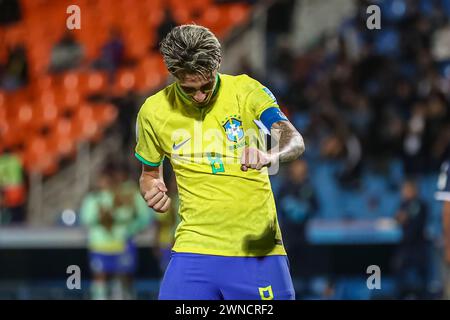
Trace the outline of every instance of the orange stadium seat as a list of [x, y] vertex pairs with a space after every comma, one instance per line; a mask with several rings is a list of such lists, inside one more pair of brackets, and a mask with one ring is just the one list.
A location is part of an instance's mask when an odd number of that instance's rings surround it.
[[74, 118], [73, 123], [71, 135], [77, 142], [93, 140], [97, 141], [101, 138], [101, 134], [99, 126], [95, 120], [91, 118], [82, 119], [80, 118]]
[[52, 87], [44, 91], [44, 90], [40, 92], [37, 100], [39, 104], [43, 106], [50, 105], [55, 105], [56, 103], [56, 97], [55, 93], [57, 90], [57, 88], [56, 87]]
[[30, 101], [31, 97], [31, 91], [29, 87], [24, 87], [26, 88], [20, 88], [20, 89], [13, 92], [9, 92], [5, 93], [4, 100], [4, 104], [8, 115], [12, 114], [17, 107], [18, 106], [23, 103], [26, 102]]
[[107, 89], [108, 85], [108, 81], [107, 76], [104, 72], [92, 71], [88, 73], [82, 78], [81, 85], [81, 92], [87, 95], [97, 94], [104, 93]]
[[62, 118], [63, 119], [60, 119], [56, 122], [52, 132], [51, 134], [54, 134], [61, 137], [65, 137], [65, 138], [70, 136], [72, 131], [72, 122], [71, 120]]
[[5, 116], [6, 114], [6, 110], [3, 108], [6, 102], [5, 99], [6, 101], [6, 96], [4, 92], [0, 91], [0, 117], [2, 111], [5, 112]]
[[25, 169], [30, 172], [39, 172], [45, 175], [50, 175], [56, 172], [58, 168], [58, 163], [55, 155], [49, 152], [45, 138], [39, 136], [35, 136], [29, 138], [25, 149], [22, 155]]
[[55, 85], [55, 78], [52, 76], [47, 74], [41, 76], [31, 83], [31, 86], [35, 96], [37, 96], [43, 92], [48, 91], [54, 90], [53, 89]]
[[119, 70], [116, 75], [116, 78], [113, 90], [115, 95], [122, 95], [126, 93], [126, 92], [135, 88], [136, 84], [136, 73], [135, 69], [129, 68], [126, 68]]
[[125, 38], [125, 47], [127, 51], [126, 54], [129, 57], [141, 59], [143, 57], [149, 52], [150, 46], [155, 40], [154, 34], [150, 32], [143, 30], [137, 30], [128, 34]]
[[204, 10], [202, 15], [200, 19], [200, 23], [204, 25], [210, 29], [214, 32], [217, 32], [217, 26], [219, 22], [221, 16], [221, 12], [219, 8], [216, 6], [210, 6], [205, 10]]
[[162, 58], [159, 54], [150, 54], [140, 61], [139, 68], [143, 69], [147, 72], [157, 72], [163, 75], [167, 76], [168, 74], [166, 67]]
[[8, 47], [13, 47], [20, 44], [23, 44], [25, 39], [25, 34], [26, 32], [23, 25], [21, 24], [15, 24], [13, 25], [5, 28], [4, 39], [5, 45], [8, 49]]
[[13, 124], [9, 122], [4, 122], [6, 123], [1, 123], [0, 130], [0, 131], [2, 135], [2, 142], [3, 146], [8, 148], [12, 148], [16, 146], [22, 142], [22, 133], [20, 132], [15, 132], [15, 128], [13, 128]]
[[[6, 108], [0, 107], [0, 125], [4, 123], [6, 123], [7, 120], [6, 115]], [[2, 132], [0, 129], [0, 133]]]
[[58, 108], [61, 112], [70, 111], [76, 110], [82, 99], [81, 95], [78, 89], [74, 89], [76, 90], [65, 90], [61, 91], [58, 93], [59, 99], [57, 100], [57, 104]]
[[226, 10], [226, 14], [224, 15], [229, 22], [231, 27], [232, 26], [233, 26], [244, 23], [249, 17], [250, 11], [248, 5], [242, 4], [233, 4], [224, 9]]
[[63, 118], [59, 118], [57, 122], [51, 130], [47, 140], [47, 148], [62, 158], [70, 158], [74, 157], [76, 153], [78, 138], [77, 128], [73, 126], [74, 121], [70, 119]]
[[118, 112], [117, 108], [112, 105], [108, 104], [99, 104], [93, 106], [93, 117], [94, 119], [102, 129], [110, 125], [116, 120], [118, 115]]
[[43, 153], [39, 154], [34, 154], [36, 155], [31, 154], [26, 156], [24, 160], [24, 166], [27, 171], [32, 172], [38, 172], [45, 176], [49, 176], [54, 174], [58, 171], [59, 167], [58, 160], [52, 154], [48, 153]]
[[75, 146], [75, 142], [70, 135], [65, 136], [57, 134], [58, 133], [54, 133], [50, 135], [46, 141], [47, 145], [47, 149], [52, 153], [56, 155], [60, 158], [65, 158], [72, 157], [75, 153], [76, 149]]
[[146, 16], [147, 21], [146, 22], [150, 28], [151, 28], [155, 29], [164, 19], [164, 11], [161, 9], [156, 9], [148, 11], [147, 15]]
[[22, 9], [25, 14], [35, 12], [35, 11], [41, 9], [39, 8], [47, 7], [50, 3], [52, 1], [48, 0], [21, 0], [21, 5]]
[[78, 89], [80, 85], [80, 79], [81, 77], [80, 72], [74, 71], [69, 71], [63, 75], [62, 79], [64, 87], [64, 89], [68, 91], [72, 91]]
[[26, 130], [30, 128], [31, 128], [32, 125], [34, 121], [33, 114], [34, 116], [33, 107], [29, 103], [26, 103], [19, 105], [16, 110], [16, 115], [15, 113], [14, 120], [10, 122], [13, 123], [18, 126]]
[[142, 70], [138, 70], [140, 71], [137, 74], [137, 84], [136, 89], [141, 93], [145, 94], [151, 91], [156, 89], [160, 86], [161, 86], [164, 80], [165, 80], [165, 76], [160, 73], [156, 71], [152, 72], [146, 72]]
[[58, 109], [55, 104], [51, 103], [39, 103], [35, 106], [34, 111], [33, 123], [34, 121], [35, 123], [35, 127], [39, 129], [45, 127], [50, 127], [54, 125], [57, 120], [59, 115], [58, 110]]
[[93, 119], [94, 113], [92, 106], [87, 104], [83, 104], [79, 106], [76, 111], [73, 118], [75, 120], [79, 120], [83, 121], [83, 120], [87, 121]]

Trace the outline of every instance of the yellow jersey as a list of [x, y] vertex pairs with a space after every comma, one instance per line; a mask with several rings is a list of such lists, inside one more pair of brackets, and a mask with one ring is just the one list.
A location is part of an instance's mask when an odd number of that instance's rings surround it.
[[176, 82], [175, 82], [148, 98], [139, 111], [136, 126], [137, 143], [134, 155], [143, 163], [152, 166], [159, 166], [165, 157], [169, 158], [175, 173], [179, 195], [179, 208], [180, 222], [176, 231], [173, 251], [226, 256], [253, 256], [282, 255], [286, 254], [282, 241], [282, 237], [278, 222], [275, 204], [267, 169], [242, 171], [240, 161], [242, 152], [246, 146], [260, 147], [265, 141], [255, 120], [259, 120], [262, 112], [271, 107], [279, 107], [273, 94], [259, 82], [246, 75], [235, 76], [219, 74], [217, 85], [210, 102], [205, 106], [200, 106], [187, 97]]

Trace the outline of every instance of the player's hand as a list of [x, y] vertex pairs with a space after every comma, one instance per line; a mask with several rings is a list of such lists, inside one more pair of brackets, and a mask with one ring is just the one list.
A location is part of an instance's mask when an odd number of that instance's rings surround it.
[[166, 193], [168, 191], [165, 185], [161, 180], [155, 179], [153, 184], [149, 191], [144, 194], [144, 198], [148, 206], [157, 212], [161, 213], [165, 212], [170, 208], [171, 200]]
[[275, 157], [272, 155], [264, 152], [256, 148], [246, 147], [242, 153], [241, 160], [241, 171], [248, 171], [248, 169], [254, 169], [259, 170], [264, 167], [269, 166], [275, 161]]

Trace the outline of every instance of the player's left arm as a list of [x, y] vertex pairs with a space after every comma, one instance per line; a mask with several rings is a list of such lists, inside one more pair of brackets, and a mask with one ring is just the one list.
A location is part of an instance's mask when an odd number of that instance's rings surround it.
[[241, 169], [246, 172], [249, 168], [259, 170], [264, 167], [280, 162], [288, 162], [296, 159], [306, 150], [302, 136], [283, 113], [280, 108], [275, 97], [272, 92], [257, 81], [247, 76], [240, 80], [244, 82], [240, 86], [249, 91], [245, 101], [249, 107], [254, 113], [256, 119], [255, 123], [267, 134], [271, 134], [272, 147], [269, 151], [264, 151], [251, 147], [246, 147], [243, 151], [241, 158]]
[[305, 152], [305, 146], [303, 137], [287, 118], [280, 118], [272, 124], [270, 129], [271, 135], [276, 142], [274, 147], [267, 152], [265, 152], [256, 148], [246, 147], [241, 158], [242, 170], [246, 171], [250, 168], [259, 170], [264, 167], [269, 166], [278, 162], [287, 162], [295, 160]]
[[276, 149], [271, 149], [268, 153], [273, 156], [275, 162], [288, 162], [297, 159], [300, 155], [304, 153], [305, 149], [304, 141], [302, 136], [289, 120], [281, 120], [276, 122], [272, 125], [271, 132], [272, 136], [275, 136], [278, 141], [278, 145]]

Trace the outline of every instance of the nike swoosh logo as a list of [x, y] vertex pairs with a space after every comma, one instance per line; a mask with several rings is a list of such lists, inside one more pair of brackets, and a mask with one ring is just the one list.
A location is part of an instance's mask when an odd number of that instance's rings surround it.
[[191, 138], [187, 138], [189, 139], [185, 140], [182, 142], [178, 144], [173, 143], [173, 150], [175, 151], [182, 147], [182, 146], [188, 142]]

